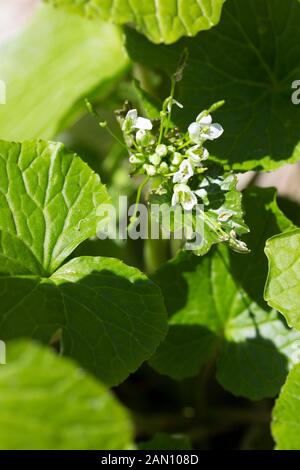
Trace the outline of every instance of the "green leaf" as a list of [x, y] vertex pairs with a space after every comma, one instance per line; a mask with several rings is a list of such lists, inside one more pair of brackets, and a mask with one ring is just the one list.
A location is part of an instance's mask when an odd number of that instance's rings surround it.
[[0, 323], [1, 339], [6, 340], [17, 338], [30, 337], [38, 339], [43, 342], [48, 343], [63, 323], [63, 311], [60, 293], [57, 290], [52, 282], [48, 279], [37, 276], [11, 275], [2, 274], [0, 277]]
[[114, 26], [100, 22], [87, 21], [75, 15], [71, 15], [42, 4], [38, 9], [30, 25], [22, 34], [1, 46], [0, 52], [1, 60], [0, 78], [6, 82], [7, 92], [7, 104], [0, 107], [0, 139], [20, 141], [36, 138], [52, 138], [67, 125], [69, 119], [74, 119], [82, 109], [85, 109], [84, 96], [102, 96], [125, 69], [127, 65], [127, 59], [122, 46], [121, 34]]
[[83, 257], [72, 260], [59, 269], [51, 278], [57, 285], [61, 293], [63, 304], [65, 323], [63, 334], [63, 349], [65, 353], [77, 359], [88, 369], [92, 371], [109, 384], [115, 384], [119, 383], [140, 366], [142, 362], [151, 356], [166, 333], [166, 321], [162, 296], [159, 289], [141, 273], [137, 269], [126, 266], [119, 260], [107, 258]]
[[165, 340], [158, 349], [150, 362], [155, 369], [176, 379], [183, 379], [197, 374], [203, 365], [217, 357], [217, 378], [225, 388], [235, 394], [255, 399], [276, 395], [284, 381], [289, 367], [297, 359], [297, 354], [300, 350], [300, 334], [287, 328], [276, 312], [269, 309], [263, 301], [262, 285], [267, 274], [267, 263], [263, 253], [264, 241], [269, 235], [290, 228], [291, 224], [278, 209], [273, 189], [264, 190], [256, 188], [247, 192], [244, 198], [247, 217], [246, 221], [252, 231], [244, 237], [252, 252], [245, 256], [229, 251], [225, 246], [219, 247], [203, 258], [198, 258], [189, 253], [180, 253], [178, 257], [163, 267], [152, 278], [161, 288], [164, 295], [169, 317], [170, 328]]
[[300, 20], [300, 3], [296, 0], [282, 1], [278, 0], [231, 0], [225, 3], [222, 14], [222, 20], [218, 26], [200, 34], [193, 39], [186, 39], [173, 46], [155, 46], [130, 28], [126, 30], [128, 52], [132, 59], [145, 65], [164, 71], [170, 76], [176, 69], [178, 61], [184, 47], [188, 47], [189, 55], [188, 63], [183, 75], [183, 79], [178, 85], [178, 99], [184, 106], [184, 110], [174, 113], [173, 118], [180, 127], [184, 129], [193, 121], [201, 110], [206, 109], [213, 103], [225, 99], [225, 106], [216, 113], [215, 119], [223, 125], [225, 131], [223, 136], [211, 144], [210, 153], [235, 169], [244, 170], [254, 169], [263, 170], [275, 169], [284, 163], [297, 161], [300, 157], [299, 131], [300, 107], [293, 105], [291, 83], [300, 77], [300, 56], [299, 52], [300, 32], [298, 27]]
[[83, 240], [96, 235], [98, 222], [101, 218], [97, 214], [97, 210], [100, 204], [110, 202], [105, 187], [101, 184], [100, 179], [80, 158], [67, 150], [62, 144], [42, 141], [32, 141], [21, 144], [0, 141], [0, 234], [0, 254], [2, 261], [0, 272], [8, 273], [50, 275]]
[[153, 436], [153, 438], [149, 440], [144, 442], [140, 442], [138, 446], [139, 450], [190, 450], [192, 449], [190, 441], [186, 436], [182, 435], [169, 435], [165, 433], [158, 433]]
[[265, 290], [265, 299], [269, 305], [278, 310], [284, 315], [289, 325], [294, 327], [300, 330], [300, 315], [299, 311], [300, 305], [300, 229], [296, 229], [287, 233], [273, 237], [267, 241], [265, 250], [269, 263], [269, 273]]
[[0, 386], [1, 390], [0, 405], [0, 449], [5, 450], [74, 450], [109, 449], [121, 450], [132, 448], [133, 432], [129, 417], [125, 409], [109, 391], [101, 384], [78, 368], [73, 362], [58, 356], [49, 349], [36, 344], [22, 341], [8, 344], [7, 364], [0, 368]]
[[1, 232], [0, 255], [2, 259], [0, 282], [0, 317], [1, 339], [9, 339], [28, 336], [47, 342], [62, 329], [62, 352], [74, 357], [110, 385], [119, 383], [151, 356], [166, 333], [167, 324], [163, 300], [159, 289], [136, 269], [128, 267], [116, 259], [85, 257], [74, 259], [57, 269], [76, 246], [88, 237], [96, 235], [97, 223], [100, 218], [96, 212], [108, 199], [107, 193], [98, 176], [78, 157], [66, 150], [62, 144], [40, 141], [20, 144], [1, 142], [0, 206]]
[[135, 0], [131, 1], [125, 0], [45, 0], [46, 2], [69, 9], [69, 10], [86, 16], [89, 18], [99, 18], [119, 24], [131, 23], [142, 33], [155, 43], [159, 43], [163, 42], [169, 44], [174, 42], [183, 36], [193, 36], [200, 31], [209, 29], [219, 22], [222, 6], [225, 0], [186, 0], [178, 2], [177, 0], [145, 0], [141, 1]]
[[276, 445], [276, 449], [281, 450], [300, 450], [300, 424], [298, 419], [300, 412], [300, 365], [296, 365], [290, 372], [286, 382], [282, 389], [279, 397], [276, 402], [273, 412], [272, 428], [272, 432]]

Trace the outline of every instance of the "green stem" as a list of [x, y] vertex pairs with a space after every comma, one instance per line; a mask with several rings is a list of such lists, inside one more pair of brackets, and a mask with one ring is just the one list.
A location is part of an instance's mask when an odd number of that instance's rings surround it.
[[183, 146], [178, 147], [177, 151], [178, 149], [178, 151], [186, 147], [187, 146], [191, 145], [192, 144], [191, 140], [188, 140], [187, 142], [182, 145]]
[[99, 125], [101, 128], [105, 128], [107, 131], [112, 137], [114, 139], [124, 148], [125, 148], [128, 153], [128, 149], [127, 147], [114, 133], [109, 127], [108, 125], [104, 126], [100, 125], [102, 124], [100, 122]]
[[[164, 133], [164, 116], [161, 116], [160, 132], [158, 141], [158, 145], [160, 145], [161, 144]], [[164, 113], [164, 108], [163, 111]]]
[[[161, 118], [160, 132], [159, 136], [158, 145], [161, 144], [163, 137], [168, 131], [170, 127], [171, 120], [172, 108], [175, 91], [175, 87], [176, 83], [174, 78], [172, 78], [171, 83], [171, 90], [169, 98], [164, 101]], [[170, 110], [167, 114], [167, 119], [165, 123], [165, 114], [169, 103], [170, 107]]]
[[170, 126], [171, 120], [172, 110], [173, 102], [175, 91], [175, 89], [176, 83], [174, 78], [172, 78], [171, 85], [170, 103], [170, 110], [168, 114], [168, 117], [165, 129], [165, 135], [168, 131]]
[[147, 176], [143, 181], [138, 188], [137, 193], [134, 212], [130, 220], [130, 224], [128, 226], [127, 230], [130, 231], [130, 230], [133, 226], [136, 220], [136, 215], [138, 210], [138, 206], [140, 201], [143, 188], [144, 188], [150, 179], [150, 176]]

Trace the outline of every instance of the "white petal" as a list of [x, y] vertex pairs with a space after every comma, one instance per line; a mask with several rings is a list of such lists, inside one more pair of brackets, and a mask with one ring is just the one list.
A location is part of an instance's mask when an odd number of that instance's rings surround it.
[[189, 180], [194, 173], [191, 163], [186, 159], [180, 164], [179, 171], [175, 173], [173, 177], [173, 181], [174, 183], [178, 183], [179, 182], [184, 183]]
[[135, 128], [143, 130], [151, 130], [153, 127], [152, 122], [148, 119], [142, 117], [138, 117], [134, 125]]
[[176, 166], [180, 164], [182, 162], [183, 158], [182, 154], [178, 153], [180, 152], [175, 152], [172, 159], [172, 164]]
[[206, 115], [202, 113], [200, 113], [197, 117], [196, 121], [203, 126], [208, 126], [212, 123], [212, 119], [211, 115]]
[[[181, 170], [186, 169], [187, 173], [188, 179], [192, 177], [194, 173], [193, 166], [192, 168], [191, 162], [188, 161], [190, 160], [184, 160], [181, 164], [180, 166]], [[183, 168], [183, 163], [186, 162], [184, 167]]]
[[189, 126], [188, 130], [189, 136], [192, 141], [196, 143], [199, 143], [201, 140], [201, 125], [196, 122], [194, 122]]
[[187, 172], [191, 177], [193, 174], [193, 169], [188, 159], [184, 159], [186, 160], [183, 160], [179, 167], [182, 172]]
[[137, 121], [136, 120], [138, 116], [137, 110], [136, 109], [132, 109], [128, 111], [126, 115], [125, 119], [129, 119], [133, 121]]
[[182, 182], [183, 175], [182, 175], [181, 171], [179, 171], [175, 173], [173, 177], [173, 183], [178, 183]]
[[177, 205], [179, 201], [179, 197], [177, 192], [175, 190], [172, 197], [171, 204], [172, 206], [176, 206]]
[[189, 152], [189, 158], [191, 162], [195, 165], [199, 164], [201, 161], [201, 156], [197, 154], [191, 152], [190, 154]]
[[193, 192], [195, 193], [195, 194], [202, 199], [206, 197], [207, 195], [207, 191], [203, 188], [200, 189]]
[[207, 137], [205, 137], [209, 140], [214, 140], [221, 136], [222, 135], [224, 131], [221, 125], [219, 124], [212, 124], [209, 128], [208, 132], [206, 133]]
[[199, 150], [200, 148], [201, 150], [201, 145], [198, 144], [193, 146], [187, 151], [190, 152], [195, 152]]
[[200, 165], [203, 158], [202, 155], [191, 151], [190, 149], [187, 153], [189, 158], [189, 160], [192, 164], [194, 166], [198, 166]]
[[191, 210], [197, 203], [197, 199], [195, 195], [191, 192], [190, 191], [189, 197], [188, 199], [181, 202], [182, 207], [186, 210]]
[[209, 156], [209, 153], [207, 149], [205, 148], [203, 148], [203, 153], [201, 159], [203, 160], [207, 160]]
[[174, 187], [174, 191], [177, 193], [185, 192], [189, 192], [191, 191], [188, 185], [184, 184], [176, 184]]
[[193, 168], [191, 164], [188, 159], [186, 159], [181, 163], [179, 168], [182, 174], [182, 180], [180, 181], [184, 182], [188, 181], [193, 175], [194, 173]]

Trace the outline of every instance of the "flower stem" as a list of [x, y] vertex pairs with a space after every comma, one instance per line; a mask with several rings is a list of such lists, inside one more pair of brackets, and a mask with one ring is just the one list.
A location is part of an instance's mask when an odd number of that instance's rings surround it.
[[145, 187], [148, 182], [150, 178], [150, 176], [147, 176], [143, 181], [138, 188], [137, 193], [135, 204], [134, 212], [130, 219], [130, 224], [129, 224], [127, 229], [128, 231], [129, 232], [133, 226], [136, 220], [136, 216], [138, 209], [138, 207], [140, 200], [143, 188]]
[[[170, 127], [171, 120], [172, 108], [175, 91], [176, 82], [174, 77], [172, 77], [171, 82], [171, 90], [170, 95], [164, 102], [161, 117], [160, 133], [158, 141], [158, 145], [161, 144], [163, 137], [168, 131]], [[167, 118], [165, 121], [165, 115], [168, 108], [169, 105], [171, 110], [167, 112]]]
[[[115, 140], [124, 148], [125, 148], [128, 153], [128, 149], [127, 147], [114, 133], [110, 128], [107, 123], [106, 121], [100, 121], [98, 123], [101, 128], [105, 128], [107, 131], [112, 137]], [[90, 114], [94, 117], [101, 120], [101, 116], [99, 114], [94, 108], [90, 101], [86, 98], [85, 101], [86, 106]]]
[[126, 149], [127, 153], [128, 152], [128, 148], [126, 146], [114, 133], [107, 124], [107, 122], [105, 126], [101, 123], [99, 123], [99, 125], [101, 128], [105, 128], [107, 131], [112, 137], [115, 141], [119, 143], [122, 147]]
[[186, 142], [177, 149], [178, 151], [186, 147], [187, 146], [191, 145], [192, 144], [191, 140], [189, 140]]
[[169, 111], [166, 125], [164, 134], [166, 134], [168, 131], [170, 126], [171, 120], [172, 110], [173, 102], [175, 91], [176, 82], [174, 78], [175, 77], [172, 77], [171, 84], [170, 105], [170, 111]]

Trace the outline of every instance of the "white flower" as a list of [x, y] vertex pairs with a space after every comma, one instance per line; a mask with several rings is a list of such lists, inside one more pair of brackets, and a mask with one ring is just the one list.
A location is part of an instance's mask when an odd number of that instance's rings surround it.
[[209, 156], [209, 153], [206, 148], [202, 147], [198, 145], [196, 145], [187, 150], [186, 154], [188, 158], [192, 165], [196, 166], [200, 165], [202, 161], [207, 160]]
[[134, 129], [147, 130], [151, 130], [153, 127], [152, 122], [148, 119], [141, 117], [139, 117], [136, 109], [132, 109], [127, 112], [127, 113], [124, 121], [122, 126], [122, 130], [127, 133], [132, 131]]
[[194, 143], [199, 144], [206, 140], [214, 140], [221, 136], [224, 131], [221, 125], [216, 123], [212, 123], [212, 119], [211, 115], [207, 115], [204, 113], [200, 113], [197, 117], [195, 122], [194, 122], [189, 126], [188, 130], [190, 138]]
[[197, 203], [197, 198], [196, 196], [190, 188], [185, 184], [176, 184], [174, 187], [174, 192], [172, 198], [172, 203], [171, 201], [172, 206], [176, 206], [177, 204], [181, 204], [184, 209], [187, 210], [192, 210], [192, 209]]
[[181, 163], [178, 171], [174, 174], [173, 178], [173, 182], [176, 183], [184, 183], [190, 179], [193, 176], [194, 172], [191, 163], [186, 159]]

